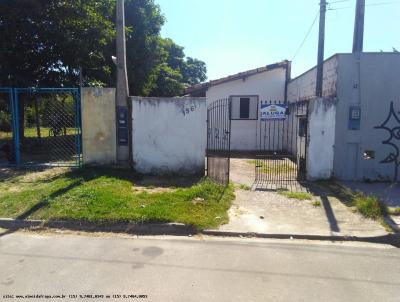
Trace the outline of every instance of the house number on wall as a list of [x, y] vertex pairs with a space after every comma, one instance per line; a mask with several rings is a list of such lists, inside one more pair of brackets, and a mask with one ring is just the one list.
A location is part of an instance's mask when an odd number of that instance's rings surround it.
[[191, 105], [185, 104], [184, 107], [184, 115], [187, 115], [196, 110], [196, 106], [195, 105]]

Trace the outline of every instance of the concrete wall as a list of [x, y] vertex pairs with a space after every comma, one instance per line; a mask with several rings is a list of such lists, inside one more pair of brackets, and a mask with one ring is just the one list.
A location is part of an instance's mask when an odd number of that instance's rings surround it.
[[[400, 171], [396, 173], [396, 167], [400, 170], [400, 134], [393, 129], [400, 126], [400, 54], [392, 53], [363, 53], [360, 57], [351, 54], [339, 56], [338, 106], [337, 111], [336, 134], [334, 173], [337, 178], [348, 180], [396, 180], [400, 180]], [[361, 106], [361, 130], [349, 130], [348, 125], [350, 106]], [[392, 131], [392, 139], [386, 144], [382, 143], [391, 137], [390, 131], [376, 128], [381, 125], [389, 118], [387, 125]], [[375, 152], [375, 158], [364, 159], [364, 151], [371, 151]], [[394, 111], [398, 118], [397, 121], [393, 113], [389, 115], [392, 102]], [[394, 160], [391, 162], [389, 156]]]
[[308, 129], [309, 137], [307, 155], [307, 179], [314, 180], [328, 179], [333, 176], [334, 162], [335, 133], [336, 115], [336, 106], [337, 102], [336, 98], [319, 98], [310, 101], [308, 109], [309, 113], [308, 122], [309, 122]]
[[206, 98], [153, 98], [131, 97], [132, 104], [133, 132], [133, 158], [135, 169], [139, 172], [147, 174], [204, 174], [206, 141]]
[[[288, 102], [294, 102], [307, 100], [314, 99], [316, 94], [316, 73], [317, 69], [315, 67], [294, 79], [289, 82], [288, 87], [288, 92], [287, 94]], [[323, 81], [323, 97], [329, 97], [336, 96], [336, 90], [338, 75], [337, 77], [338, 59], [338, 55], [335, 55], [324, 62]]]
[[[284, 101], [285, 93], [286, 71], [284, 67], [275, 69], [251, 76], [246, 78], [228, 82], [218, 85], [210, 87], [206, 92], [207, 104], [219, 99], [227, 98], [233, 95], [259, 95], [259, 101]], [[258, 138], [257, 129], [259, 129], [259, 120], [233, 120], [231, 124], [231, 149], [237, 151], [256, 150]]]
[[82, 109], [82, 133], [83, 155], [83, 160], [84, 164], [114, 164], [116, 161], [116, 128], [115, 97], [115, 88], [82, 88], [82, 95], [81, 105]]

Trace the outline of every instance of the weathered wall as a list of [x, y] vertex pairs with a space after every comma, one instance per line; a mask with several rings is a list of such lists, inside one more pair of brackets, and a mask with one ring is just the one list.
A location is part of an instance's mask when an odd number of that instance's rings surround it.
[[[294, 79], [290, 81], [287, 88], [288, 90], [287, 97], [289, 102], [294, 102], [307, 100], [314, 99], [316, 95], [316, 72], [317, 70], [315, 66], [314, 68], [306, 72]], [[323, 97], [331, 97], [336, 96], [337, 76], [338, 58], [338, 54], [324, 61], [323, 80]]]
[[132, 129], [133, 147], [133, 158], [135, 169], [139, 172], [147, 174], [204, 174], [206, 139], [206, 98], [153, 98], [131, 97], [133, 120]]
[[[400, 124], [400, 53], [363, 53], [360, 57], [351, 54], [345, 55], [340, 55], [339, 60], [338, 104], [337, 113], [334, 171], [335, 177], [346, 180], [389, 180], [400, 179], [400, 132], [395, 130]], [[349, 111], [351, 106], [361, 106], [361, 125], [360, 130], [349, 130], [348, 124], [349, 118]], [[364, 159], [364, 151], [372, 151], [376, 154], [374, 158]], [[388, 119], [387, 126], [390, 131], [376, 128], [384, 123]], [[390, 115], [392, 102], [394, 110]]]
[[[206, 92], [207, 104], [219, 99], [227, 98], [233, 95], [255, 95], [259, 96], [259, 101], [283, 101], [285, 96], [285, 92], [286, 72], [285, 68], [278, 68], [248, 77], [246, 78], [224, 83], [219, 85], [210, 87]], [[259, 129], [259, 120], [233, 120], [231, 124], [231, 149], [237, 151], [256, 150], [258, 138], [257, 129]]]
[[337, 102], [336, 98], [319, 98], [310, 101], [308, 110], [309, 112], [309, 122], [308, 129], [309, 137], [307, 155], [307, 179], [312, 180], [330, 179], [333, 175], [334, 154], [335, 138], [336, 108]]
[[116, 139], [115, 88], [83, 88], [81, 105], [82, 111], [82, 133], [83, 155], [83, 160], [84, 164], [112, 164], [116, 162]]

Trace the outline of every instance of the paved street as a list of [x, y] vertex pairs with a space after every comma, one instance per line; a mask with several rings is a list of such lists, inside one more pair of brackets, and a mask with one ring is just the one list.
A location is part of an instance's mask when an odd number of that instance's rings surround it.
[[[134, 237], [118, 235], [99, 235], [90, 237], [86, 235], [45, 233], [39, 234], [19, 232], [0, 237], [0, 292], [2, 301], [13, 301], [17, 299], [6, 299], [4, 295], [30, 294], [59, 295], [78, 295], [82, 294], [103, 295], [147, 295], [148, 299], [99, 299], [95, 301], [281, 301], [400, 301], [400, 250], [387, 246], [295, 241], [273, 241], [257, 239], [236, 239], [172, 237]], [[86, 301], [78, 298], [55, 299], [55, 301]], [[43, 299], [35, 299], [31, 301], [52, 301]]]

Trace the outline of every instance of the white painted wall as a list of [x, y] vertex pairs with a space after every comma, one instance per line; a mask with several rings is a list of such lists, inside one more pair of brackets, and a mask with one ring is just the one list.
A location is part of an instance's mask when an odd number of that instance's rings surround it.
[[[381, 163], [384, 159], [392, 153], [396, 155], [396, 147], [382, 143], [390, 137], [390, 133], [385, 130], [374, 128], [383, 124], [388, 117], [392, 101], [393, 102], [395, 110], [400, 117], [400, 53], [362, 53], [361, 55], [345, 54], [339, 56], [338, 106], [337, 111], [335, 158], [335, 177], [344, 180], [354, 180], [393, 181], [395, 177], [395, 162]], [[350, 106], [361, 106], [361, 130], [348, 130], [348, 124]], [[375, 158], [365, 159], [363, 155], [366, 150], [375, 152]], [[400, 150], [400, 140], [395, 138], [395, 133], [390, 143], [394, 143]], [[400, 127], [400, 123], [396, 123], [394, 118], [388, 127]], [[400, 181], [400, 173], [397, 173], [397, 181]]]
[[[206, 93], [207, 101], [207, 105], [218, 99], [228, 98], [233, 95], [259, 95], [259, 101], [284, 101], [285, 93], [286, 71], [284, 67], [275, 69], [241, 79], [220, 84], [209, 88]], [[257, 150], [257, 130], [259, 120], [233, 120], [231, 124], [231, 149], [235, 151], [242, 151]]]
[[310, 101], [309, 106], [309, 142], [307, 156], [307, 179], [314, 180], [329, 179], [333, 174], [335, 135], [336, 113], [336, 98], [321, 98]]
[[138, 172], [148, 174], [183, 174], [187, 175], [192, 174], [203, 174], [205, 166], [206, 132], [206, 98], [154, 98], [132, 97], [132, 110], [133, 159], [135, 168]]
[[[288, 99], [288, 102], [295, 102], [299, 101], [308, 100], [315, 98], [316, 92], [316, 73], [317, 69], [315, 67], [296, 78], [290, 81], [288, 85], [288, 91], [287, 95]], [[338, 56], [336, 55], [324, 62], [323, 79], [323, 97], [336, 96], [338, 72], [337, 73], [338, 63]]]

